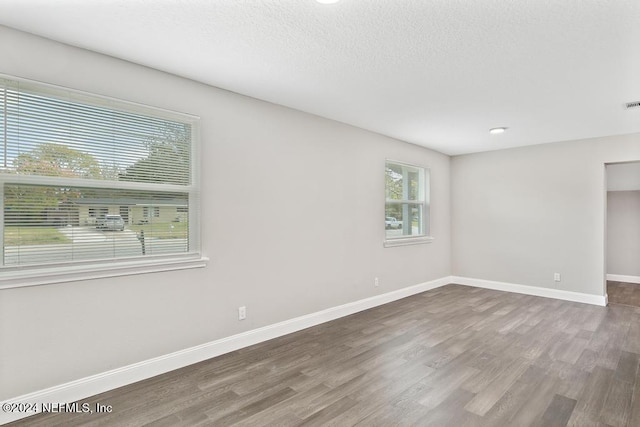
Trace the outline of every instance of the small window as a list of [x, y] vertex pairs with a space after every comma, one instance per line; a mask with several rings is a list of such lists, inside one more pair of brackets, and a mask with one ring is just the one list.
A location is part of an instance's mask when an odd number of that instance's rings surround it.
[[423, 243], [429, 234], [428, 170], [422, 167], [391, 161], [387, 161], [385, 167], [386, 194], [385, 213], [385, 228], [386, 242], [394, 242], [390, 246], [394, 243], [401, 244]]

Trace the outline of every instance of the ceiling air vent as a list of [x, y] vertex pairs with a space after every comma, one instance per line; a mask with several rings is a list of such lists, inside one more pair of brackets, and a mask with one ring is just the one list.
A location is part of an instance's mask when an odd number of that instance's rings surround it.
[[640, 101], [636, 101], [634, 102], [630, 102], [626, 103], [626, 109], [629, 109], [640, 108]]

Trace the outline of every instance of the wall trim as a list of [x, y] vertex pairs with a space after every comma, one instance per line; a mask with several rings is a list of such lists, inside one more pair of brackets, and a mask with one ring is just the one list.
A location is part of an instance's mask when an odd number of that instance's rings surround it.
[[3, 401], [0, 404], [20, 404], [35, 405], [38, 410], [25, 413], [0, 411], [0, 424], [11, 422], [41, 412], [42, 403], [71, 403], [120, 387], [149, 378], [230, 352], [320, 324], [420, 293], [452, 283], [451, 276], [442, 278], [348, 303], [231, 336], [105, 372]]
[[557, 289], [547, 288], [494, 281], [455, 276], [451, 276], [452, 283], [471, 286], [488, 289], [517, 293], [556, 299], [602, 306], [607, 306], [607, 295], [597, 295], [581, 293]]
[[21, 287], [47, 285], [70, 282], [122, 276], [198, 268], [203, 268], [207, 266], [209, 258], [194, 254], [188, 254], [184, 256], [161, 256], [139, 259], [132, 261], [117, 260], [105, 263], [86, 263], [82, 264], [50, 267], [35, 267], [31, 269], [10, 271], [3, 271], [0, 281], [0, 290]]
[[608, 281], [612, 281], [630, 283], [640, 284], [640, 276], [616, 275], [618, 274], [608, 274], [607, 273], [606, 278]]

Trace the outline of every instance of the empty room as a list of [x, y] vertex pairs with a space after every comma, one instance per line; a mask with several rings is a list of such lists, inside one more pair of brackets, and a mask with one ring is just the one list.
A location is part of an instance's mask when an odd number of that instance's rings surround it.
[[0, 0], [0, 302], [0, 424], [34, 426], [640, 426], [640, 1], [520, 0], [507, 1], [437, 0]]

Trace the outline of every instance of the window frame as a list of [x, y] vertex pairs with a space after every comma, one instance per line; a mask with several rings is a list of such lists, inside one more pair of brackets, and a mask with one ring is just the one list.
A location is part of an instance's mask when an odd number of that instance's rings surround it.
[[[386, 218], [387, 207], [389, 204], [400, 205], [421, 205], [420, 224], [421, 234], [412, 235], [388, 236], [385, 223], [383, 247], [393, 247], [410, 245], [431, 243], [434, 239], [431, 235], [431, 226], [430, 221], [431, 217], [430, 194], [431, 173], [430, 168], [403, 161], [399, 161], [391, 159], [385, 159], [385, 178], [384, 182], [385, 206], [385, 222]], [[386, 171], [388, 164], [417, 170], [419, 174], [419, 182], [418, 197], [416, 200], [410, 199], [388, 199], [386, 196], [387, 192]], [[403, 218], [403, 227], [406, 220]]]
[[[29, 175], [6, 174], [0, 166], [0, 237], [2, 241], [2, 252], [0, 258], [0, 289], [35, 285], [39, 285], [152, 272], [205, 267], [209, 259], [201, 254], [200, 188], [200, 116], [173, 111], [129, 101], [36, 81], [0, 73], [0, 83], [4, 87], [22, 89], [45, 96], [51, 96], [98, 107], [105, 107], [120, 111], [189, 124], [191, 131], [190, 156], [190, 180], [189, 185], [151, 183], [128, 181], [98, 180], [81, 178]], [[5, 185], [39, 185], [96, 188], [114, 188], [114, 182], [117, 189], [156, 192], [162, 191], [188, 193], [188, 219], [189, 223], [188, 252], [163, 255], [150, 255], [134, 259], [120, 258], [15, 266], [5, 266], [5, 235], [4, 231], [5, 223], [4, 195]], [[7, 135], [0, 135], [4, 142]]]

